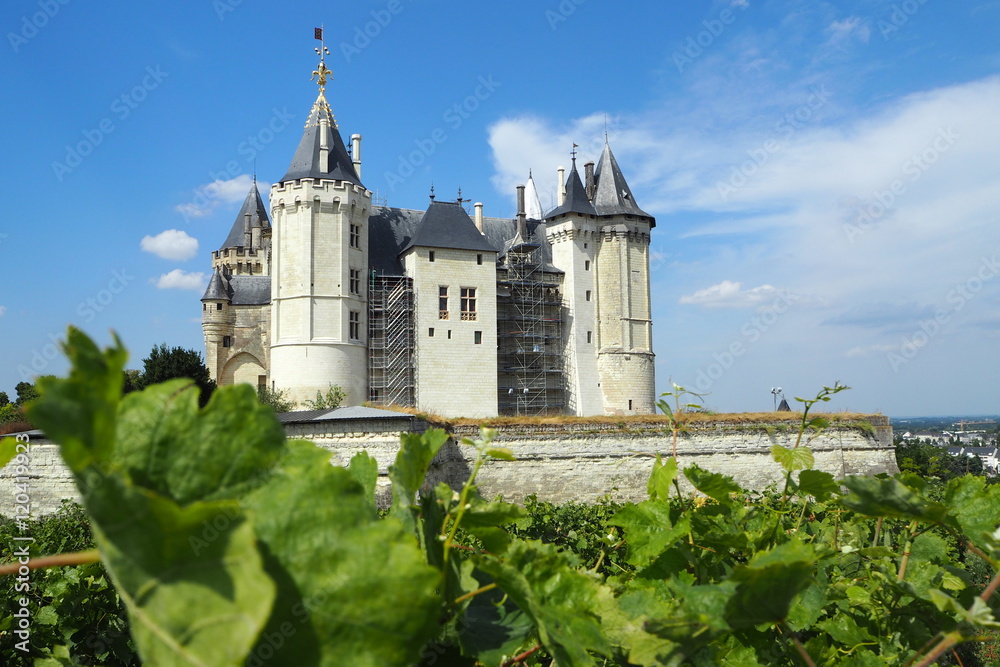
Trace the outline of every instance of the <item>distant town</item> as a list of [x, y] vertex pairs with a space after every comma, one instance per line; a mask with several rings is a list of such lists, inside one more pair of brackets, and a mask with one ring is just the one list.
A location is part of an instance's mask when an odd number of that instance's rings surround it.
[[998, 432], [1000, 432], [1000, 416], [945, 416], [943, 417], [907, 417], [890, 419], [893, 428], [895, 444], [927, 443], [946, 449], [948, 454], [955, 457], [977, 458], [981, 462], [983, 472], [988, 475], [996, 475], [1000, 466], [998, 455]]

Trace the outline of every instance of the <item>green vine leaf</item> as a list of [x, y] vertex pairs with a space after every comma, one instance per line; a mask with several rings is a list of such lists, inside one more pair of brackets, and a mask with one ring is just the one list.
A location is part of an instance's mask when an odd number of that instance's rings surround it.
[[812, 451], [805, 447], [789, 448], [779, 445], [773, 445], [771, 448], [772, 455], [775, 461], [782, 465], [786, 471], [791, 472], [812, 468], [814, 464], [814, 457]]
[[732, 495], [742, 490], [732, 477], [707, 471], [695, 465], [684, 469], [684, 474], [697, 489], [706, 495], [720, 502], [732, 503]]

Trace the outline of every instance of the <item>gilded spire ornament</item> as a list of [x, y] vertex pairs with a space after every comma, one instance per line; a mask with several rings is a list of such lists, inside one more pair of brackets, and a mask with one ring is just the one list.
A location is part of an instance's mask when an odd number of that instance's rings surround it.
[[320, 57], [320, 61], [317, 69], [312, 72], [311, 80], [315, 80], [318, 82], [320, 94], [324, 94], [327, 77], [332, 78], [332, 71], [327, 68], [325, 64], [325, 55], [329, 55], [329, 51], [325, 44], [323, 37], [323, 27], [314, 29], [314, 38], [321, 41], [321, 46], [313, 49]]

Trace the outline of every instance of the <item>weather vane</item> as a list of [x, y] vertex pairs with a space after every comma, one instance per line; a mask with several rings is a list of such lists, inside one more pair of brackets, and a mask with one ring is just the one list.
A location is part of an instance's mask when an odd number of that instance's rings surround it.
[[311, 80], [317, 80], [321, 94], [325, 91], [326, 82], [328, 77], [332, 78], [332, 71], [327, 68], [325, 64], [325, 55], [329, 55], [329, 51], [325, 44], [323, 36], [323, 27], [314, 28], [314, 37], [321, 42], [321, 46], [313, 49], [320, 57], [320, 61], [317, 69], [312, 72]]

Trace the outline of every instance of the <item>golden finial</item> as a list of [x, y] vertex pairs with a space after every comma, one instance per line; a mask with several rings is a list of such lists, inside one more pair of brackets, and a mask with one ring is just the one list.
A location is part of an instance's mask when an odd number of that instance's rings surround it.
[[332, 71], [327, 68], [325, 64], [325, 55], [329, 55], [329, 51], [325, 44], [323, 37], [323, 27], [314, 28], [314, 38], [321, 41], [321, 46], [313, 49], [320, 57], [320, 61], [317, 69], [312, 72], [311, 80], [315, 80], [318, 82], [320, 93], [324, 93], [326, 82], [328, 77], [332, 78]]

